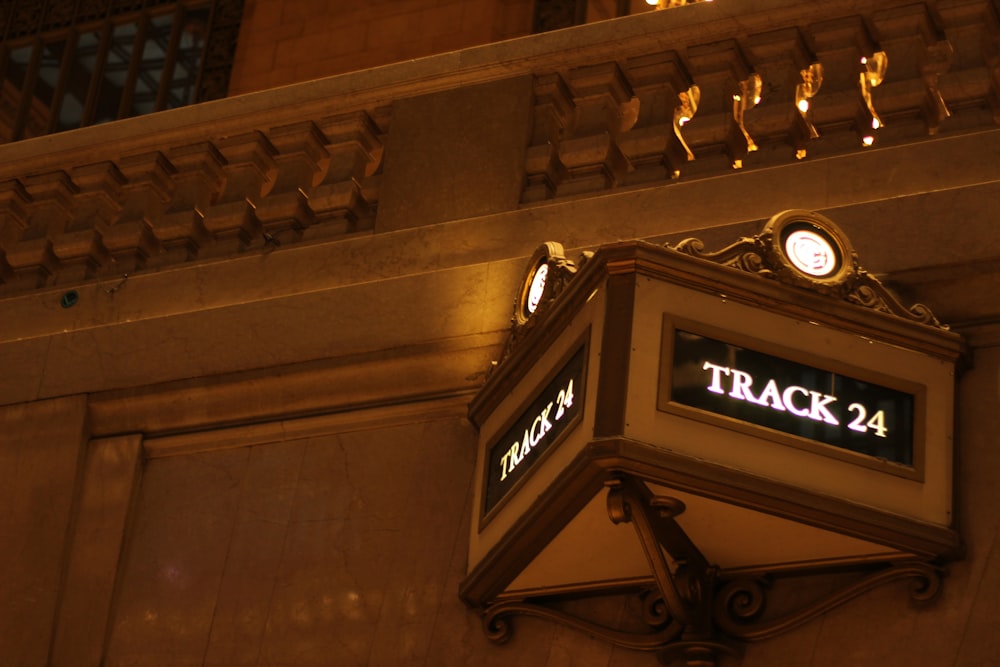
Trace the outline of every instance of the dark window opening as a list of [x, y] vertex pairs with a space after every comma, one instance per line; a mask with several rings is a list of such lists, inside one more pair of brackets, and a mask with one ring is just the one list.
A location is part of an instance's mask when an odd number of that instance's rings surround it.
[[138, 0], [128, 3], [117, 0], [59, 0], [43, 4], [33, 0], [18, 0], [0, 6], [0, 32], [4, 38], [0, 54], [0, 142], [8, 142], [188, 105], [225, 96], [242, 12], [243, 0]]
[[659, 9], [671, 9], [686, 5], [712, 0], [535, 0], [533, 7], [533, 32], [538, 33], [637, 14], [655, 11]]

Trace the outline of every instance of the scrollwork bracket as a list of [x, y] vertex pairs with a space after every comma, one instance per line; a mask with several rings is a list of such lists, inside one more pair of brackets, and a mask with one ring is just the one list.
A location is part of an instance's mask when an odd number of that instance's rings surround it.
[[909, 580], [911, 597], [920, 603], [935, 599], [941, 585], [942, 569], [933, 564], [912, 559], [891, 563], [864, 574], [861, 578], [786, 615], [765, 619], [767, 593], [772, 583], [766, 578], [730, 577], [708, 562], [675, 519], [687, 509], [678, 498], [654, 495], [642, 480], [622, 474], [608, 481], [607, 507], [612, 523], [631, 523], [652, 571], [657, 590], [642, 590], [643, 618], [650, 628], [648, 632], [619, 630], [579, 617], [540, 600], [502, 600], [489, 605], [483, 612], [484, 631], [493, 642], [504, 643], [512, 637], [512, 617], [519, 615], [551, 620], [625, 648], [655, 653], [661, 664], [695, 667], [717, 667], [724, 656], [741, 655], [744, 643], [770, 639], [804, 624], [886, 583]]

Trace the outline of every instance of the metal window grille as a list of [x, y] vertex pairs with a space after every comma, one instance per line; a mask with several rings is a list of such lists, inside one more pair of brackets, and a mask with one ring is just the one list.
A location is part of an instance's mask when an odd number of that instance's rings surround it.
[[225, 97], [244, 0], [0, 0], [0, 33], [3, 37], [0, 62], [0, 142], [8, 142]]

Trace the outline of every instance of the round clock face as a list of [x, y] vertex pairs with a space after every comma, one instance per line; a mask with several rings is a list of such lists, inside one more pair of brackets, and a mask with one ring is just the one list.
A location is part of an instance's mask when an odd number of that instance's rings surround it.
[[533, 275], [527, 293], [527, 297], [525, 301], [525, 306], [526, 314], [530, 316], [536, 311], [540, 303], [544, 293], [547, 276], [549, 268], [547, 263], [543, 263], [538, 266]]
[[807, 275], [815, 277], [825, 277], [831, 275], [838, 269], [840, 258], [838, 251], [826, 236], [812, 229], [799, 228], [792, 231], [785, 237], [784, 246], [785, 254], [794, 267]]

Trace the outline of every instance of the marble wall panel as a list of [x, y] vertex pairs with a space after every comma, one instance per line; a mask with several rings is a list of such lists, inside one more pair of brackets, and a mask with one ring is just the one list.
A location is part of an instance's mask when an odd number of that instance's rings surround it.
[[1000, 635], [997, 631], [997, 620], [1000, 616], [1000, 472], [1000, 412], [996, 409], [1000, 401], [1000, 347], [976, 348], [973, 368], [964, 376], [960, 385], [958, 416], [959, 459], [957, 465], [959, 471], [958, 518], [968, 551], [966, 565], [969, 571], [967, 578], [960, 582], [962, 588], [951, 593], [961, 600], [956, 606], [961, 624], [953, 622], [952, 627], [961, 627], [961, 632], [949, 637], [949, 643], [958, 644], [955, 665], [962, 667], [1000, 662]]
[[1000, 635], [997, 631], [997, 620], [1000, 616], [1000, 557], [1000, 532], [994, 527], [995, 538], [983, 555], [985, 571], [972, 602], [971, 612], [961, 637], [952, 639], [960, 641], [957, 658], [954, 663], [958, 667], [968, 667], [996, 663], [1000, 654]]
[[21, 340], [12, 345], [0, 342], [0, 359], [4, 369], [0, 376], [0, 402], [4, 404], [35, 400], [41, 397], [38, 390], [44, 379], [45, 369], [45, 361], [50, 341], [44, 338], [35, 338], [30, 340]]
[[262, 663], [324, 664], [333, 655], [340, 664], [377, 665], [422, 664], [442, 597], [455, 595], [446, 588], [450, 553], [463, 534], [459, 531], [460, 513], [470, 484], [472, 459], [471, 431], [464, 422], [451, 420], [377, 431], [362, 431], [309, 440], [283, 561], [279, 569], [262, 652]]
[[258, 446], [250, 449], [250, 456], [240, 497], [238, 511], [211, 625], [211, 635], [205, 656], [205, 665], [254, 665], [258, 659], [276, 581], [276, 574], [284, 553], [293, 503], [303, 467], [305, 444], [300, 441], [282, 445]]
[[198, 456], [157, 459], [148, 463], [144, 473], [131, 537], [120, 576], [120, 588], [112, 622], [105, 665], [201, 665], [205, 657], [214, 614], [239, 510], [241, 494], [250, 456], [250, 448], [209, 452]]
[[448, 419], [151, 460], [145, 470], [132, 542], [127, 552], [106, 664], [155, 665], [376, 665], [425, 664], [442, 606], [467, 623], [452, 573], [459, 553], [464, 572], [464, 520], [470, 489], [474, 435], [464, 419]]
[[142, 451], [140, 435], [132, 435], [100, 440], [91, 440], [88, 445], [74, 528], [71, 540], [49, 664], [55, 667], [87, 667], [100, 664], [102, 658], [119, 563], [134, 499], [139, 483]]
[[53, 621], [58, 607], [63, 568], [72, 521], [80, 467], [85, 449], [85, 398], [69, 397], [0, 408], [0, 663], [14, 667], [36, 667], [48, 663]]

